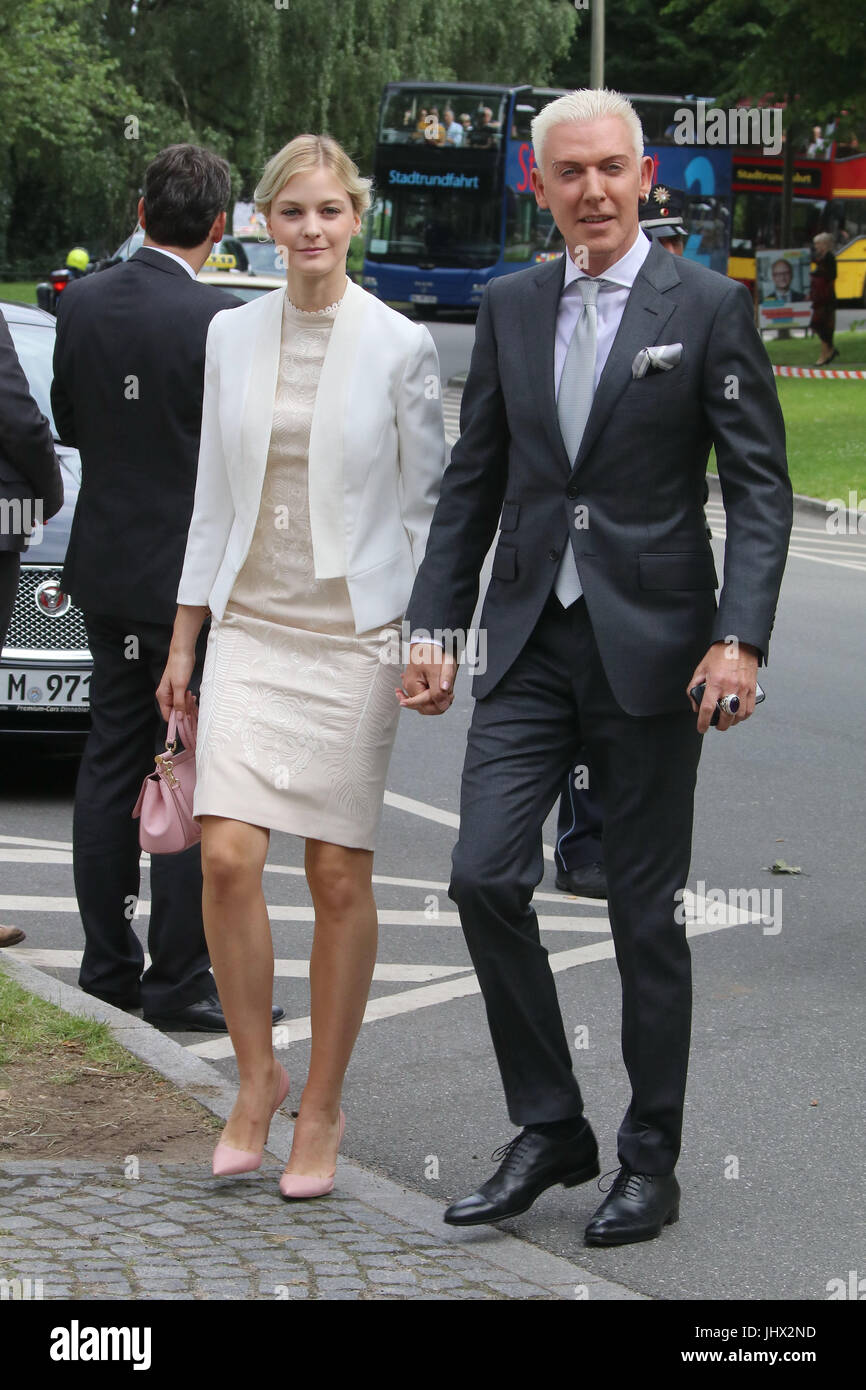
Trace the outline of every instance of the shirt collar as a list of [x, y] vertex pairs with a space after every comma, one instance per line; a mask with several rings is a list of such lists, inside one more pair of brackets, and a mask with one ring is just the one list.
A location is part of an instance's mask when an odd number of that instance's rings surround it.
[[[635, 241], [625, 254], [599, 277], [608, 282], [631, 289], [638, 273], [651, 248], [651, 241], [638, 229]], [[564, 282], [564, 289], [579, 278], [590, 278], [585, 271], [576, 265], [567, 250], [565, 254], [566, 264]]]
[[182, 266], [193, 279], [196, 279], [196, 273], [188, 262], [173, 252], [163, 247], [154, 245], [149, 245], [144, 249], [155, 251], [171, 259], [178, 264]]

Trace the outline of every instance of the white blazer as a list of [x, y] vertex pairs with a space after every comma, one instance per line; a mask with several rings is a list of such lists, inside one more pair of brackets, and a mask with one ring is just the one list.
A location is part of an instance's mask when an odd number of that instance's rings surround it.
[[[346, 577], [357, 634], [403, 616], [423, 554], [446, 463], [438, 358], [431, 334], [350, 281], [330, 335], [316, 397], [309, 448], [309, 503], [316, 579]], [[270, 438], [278, 370], [285, 288], [213, 316], [208, 331], [201, 436], [195, 499], [177, 602], [209, 607], [215, 619], [222, 617], [236, 578], [248, 554], [258, 516]]]

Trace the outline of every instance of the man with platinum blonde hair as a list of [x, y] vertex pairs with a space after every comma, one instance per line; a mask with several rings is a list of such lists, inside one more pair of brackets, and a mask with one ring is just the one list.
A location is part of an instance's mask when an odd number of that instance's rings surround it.
[[[616, 1245], [651, 1239], [679, 1217], [680, 1190], [674, 1170], [679, 1155], [690, 1035], [691, 973], [686, 931], [676, 911], [689, 872], [694, 792], [701, 741], [715, 711], [723, 733], [755, 709], [757, 666], [766, 658], [793, 515], [783, 424], [771, 368], [755, 327], [751, 297], [743, 286], [649, 242], [639, 229], [638, 208], [652, 186], [653, 161], [642, 152], [640, 125], [624, 98], [605, 91], [580, 91], [556, 101], [533, 122], [537, 160], [531, 182], [539, 206], [549, 208], [567, 246], [563, 258], [491, 280], [482, 299], [461, 414], [461, 436], [454, 448], [407, 613], [412, 632], [469, 628], [486, 552], [500, 529], [480, 625], [487, 632], [487, 667], [476, 675], [450, 887], [482, 990], [511, 1120], [522, 1129], [504, 1148], [497, 1173], [444, 1213], [450, 1225], [488, 1224], [526, 1211], [546, 1188], [583, 1184], [599, 1174], [598, 1147], [572, 1066], [572, 1052], [531, 898], [544, 873], [542, 826], [583, 746], [601, 802], [610, 921], [622, 986], [622, 1050], [632, 1094], [618, 1133], [618, 1175], [584, 1231], [588, 1245]], [[456, 667], [452, 653], [413, 643], [401, 704], [430, 715], [450, 706]], [[702, 508], [708, 454], [714, 445], [726, 508], [727, 538], [721, 598]], [[704, 683], [700, 706], [686, 692]]]
[[548, 104], [536, 115], [531, 124], [533, 147], [537, 163], [542, 166], [545, 138], [552, 127], [569, 122], [579, 123], [606, 117], [618, 117], [623, 121], [630, 134], [636, 158], [640, 161], [644, 153], [644, 141], [642, 125], [635, 109], [627, 98], [615, 91], [604, 89], [584, 89], [567, 93]]

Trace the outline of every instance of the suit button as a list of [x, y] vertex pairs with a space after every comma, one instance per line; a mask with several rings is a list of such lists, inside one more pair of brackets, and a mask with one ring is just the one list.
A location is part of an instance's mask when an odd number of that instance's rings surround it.
[[549, 559], [554, 562], [560, 558], [560, 552], [554, 548], [549, 549]]
[[579, 494], [579, 488], [573, 484], [568, 486], [566, 494], [569, 499], [575, 499]]

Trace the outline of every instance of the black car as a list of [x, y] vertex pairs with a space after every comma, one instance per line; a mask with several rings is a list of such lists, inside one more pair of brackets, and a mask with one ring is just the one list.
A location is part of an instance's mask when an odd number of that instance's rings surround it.
[[64, 504], [60, 512], [36, 530], [29, 547], [22, 555], [18, 595], [0, 661], [0, 737], [58, 743], [72, 750], [82, 745], [89, 726], [89, 688], [92, 665], [82, 614], [60, 589], [60, 578], [81, 478], [79, 451], [59, 443], [49, 401], [56, 325], [54, 316], [26, 304], [0, 301], [0, 310], [8, 325], [20, 361], [40, 410], [51, 422], [64, 482]]

